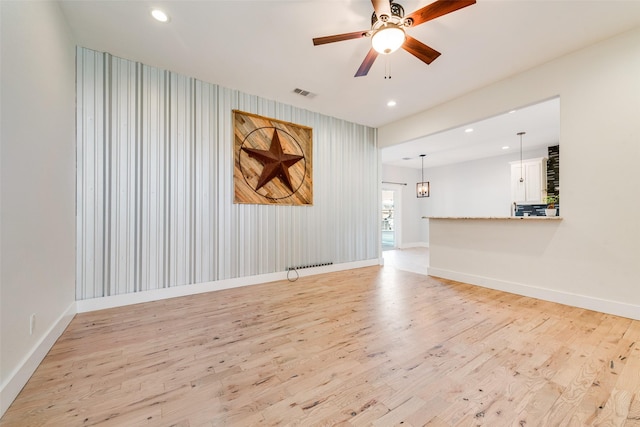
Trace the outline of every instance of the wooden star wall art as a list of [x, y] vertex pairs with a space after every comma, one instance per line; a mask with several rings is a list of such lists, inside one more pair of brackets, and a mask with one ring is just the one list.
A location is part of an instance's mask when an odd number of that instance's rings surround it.
[[313, 204], [312, 160], [312, 128], [240, 111], [233, 109], [234, 149], [234, 203], [243, 204], [293, 205], [297, 206]]

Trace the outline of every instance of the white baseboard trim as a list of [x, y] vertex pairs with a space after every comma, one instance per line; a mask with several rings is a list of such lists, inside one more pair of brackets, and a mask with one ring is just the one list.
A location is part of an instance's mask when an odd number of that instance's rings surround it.
[[11, 373], [6, 378], [0, 389], [0, 417], [4, 414], [23, 388], [56, 341], [62, 334], [73, 318], [76, 313], [76, 302], [73, 302], [69, 307], [57, 320], [42, 337], [18, 367]]
[[431, 276], [447, 279], [511, 293], [557, 303], [601, 312], [637, 320], [640, 320], [640, 306], [609, 300], [571, 293], [540, 287], [511, 282], [460, 272], [431, 267], [427, 267], [427, 274]]
[[400, 245], [399, 244], [399, 249], [406, 249], [419, 247], [423, 247], [428, 248], [429, 246], [428, 242], [413, 242], [411, 243], [404, 243]]
[[[200, 283], [146, 291], [135, 293], [96, 298], [76, 301], [78, 313], [81, 313], [129, 305], [209, 292], [259, 284], [283, 280], [287, 280], [287, 272], [280, 272]], [[303, 269], [290, 272], [290, 279], [326, 273], [380, 265], [379, 258], [367, 260]]]

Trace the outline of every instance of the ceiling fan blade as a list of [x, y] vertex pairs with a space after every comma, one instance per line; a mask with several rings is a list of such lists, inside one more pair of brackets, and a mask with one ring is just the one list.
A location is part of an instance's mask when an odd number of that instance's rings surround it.
[[404, 45], [403, 43], [402, 48], [416, 57], [427, 64], [429, 64], [442, 54], [412, 37], [406, 34], [406, 39]]
[[371, 48], [354, 76], [355, 77], [366, 76], [378, 55], [378, 53], [375, 49]]
[[366, 36], [368, 32], [366, 29], [365, 31], [361, 31], [348, 33], [340, 34], [329, 36], [314, 38], [313, 41], [314, 46], [341, 41], [354, 39], [361, 38]]
[[379, 19], [381, 15], [385, 15], [389, 17], [392, 17], [391, 12], [390, 1], [388, 0], [371, 0], [375, 13], [378, 18]]
[[407, 16], [405, 16], [405, 20], [410, 18], [413, 22], [412, 26], [415, 26], [465, 7], [475, 4], [476, 0], [436, 0], [435, 2], [413, 12]]

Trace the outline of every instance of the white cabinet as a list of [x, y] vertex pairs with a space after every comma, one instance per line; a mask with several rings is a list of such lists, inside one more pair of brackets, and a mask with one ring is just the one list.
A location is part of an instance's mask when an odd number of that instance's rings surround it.
[[522, 162], [518, 161], [510, 162], [511, 168], [511, 201], [520, 204], [541, 204], [546, 194], [546, 168], [547, 158], [524, 159]]

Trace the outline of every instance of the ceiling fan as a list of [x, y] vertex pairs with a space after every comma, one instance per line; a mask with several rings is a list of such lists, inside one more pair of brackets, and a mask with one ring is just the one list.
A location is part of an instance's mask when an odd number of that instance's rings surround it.
[[372, 46], [356, 73], [354, 77], [366, 76], [368, 72], [379, 54], [389, 54], [401, 47], [408, 52], [427, 64], [433, 62], [441, 53], [405, 33], [405, 28], [418, 25], [428, 21], [476, 3], [476, 0], [438, 0], [422, 8], [417, 10], [405, 17], [403, 7], [391, 0], [371, 0], [374, 10], [371, 20], [372, 25], [370, 30], [360, 31], [316, 38], [312, 39], [314, 46], [341, 41], [367, 37], [372, 37]]

